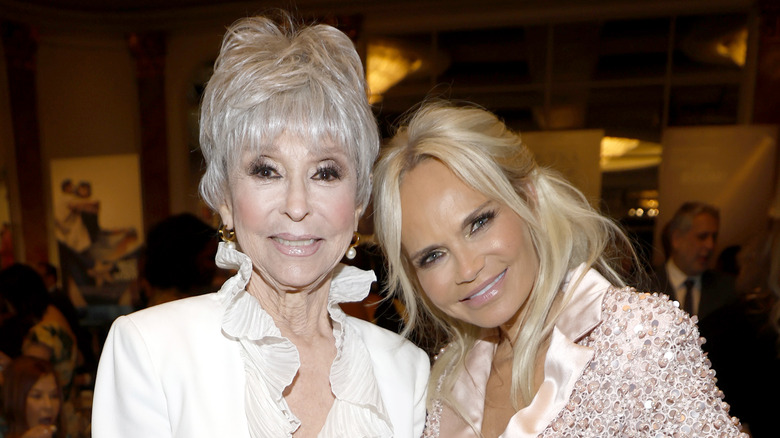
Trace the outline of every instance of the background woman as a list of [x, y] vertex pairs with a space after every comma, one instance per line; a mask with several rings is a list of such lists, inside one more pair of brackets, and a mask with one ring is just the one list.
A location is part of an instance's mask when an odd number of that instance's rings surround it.
[[8, 429], [5, 438], [36, 438], [65, 437], [60, 419], [60, 410], [62, 402], [62, 394], [53, 368], [50, 362], [38, 358], [26, 356], [20, 356], [12, 361], [4, 372], [3, 399], [3, 414]]
[[0, 319], [0, 350], [13, 358], [21, 355], [34, 356], [50, 361], [57, 373], [58, 380], [61, 384], [64, 398], [69, 399], [73, 382], [74, 372], [79, 360], [79, 352], [75, 335], [63, 313], [52, 304], [52, 299], [39, 273], [32, 267], [17, 263], [0, 271], [0, 309], [8, 309], [5, 317]]
[[227, 30], [214, 71], [203, 96], [200, 125], [206, 172], [201, 181], [201, 194], [210, 207], [220, 214], [224, 227], [216, 259], [219, 267], [238, 270], [236, 275], [226, 281], [219, 292], [166, 303], [116, 320], [109, 334], [98, 369], [93, 412], [93, 437], [300, 437], [323, 436], [354, 437], [410, 437], [422, 434], [429, 361], [423, 352], [399, 336], [365, 321], [347, 317], [337, 303], [361, 300], [368, 292], [375, 274], [338, 264], [347, 253], [370, 194], [370, 170], [379, 148], [378, 131], [368, 102], [362, 64], [349, 37], [325, 24], [298, 29], [288, 18], [278, 23], [265, 17], [241, 19]]
[[592, 209], [582, 194], [555, 173], [538, 166], [518, 136], [488, 111], [476, 108], [459, 108], [439, 103], [423, 106], [391, 141], [375, 172], [375, 230], [389, 262], [389, 285], [405, 297], [411, 330], [446, 332], [450, 344], [439, 354], [431, 373], [429, 413], [425, 435], [448, 437], [625, 436], [738, 435], [738, 420], [730, 418], [699, 345], [696, 324], [665, 297], [638, 293], [624, 286], [624, 261], [634, 258], [629, 241], [613, 223]]

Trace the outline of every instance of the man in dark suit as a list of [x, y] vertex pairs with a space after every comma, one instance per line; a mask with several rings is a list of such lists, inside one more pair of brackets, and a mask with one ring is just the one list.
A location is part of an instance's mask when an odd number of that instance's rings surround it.
[[653, 290], [663, 292], [679, 302], [682, 309], [698, 318], [699, 332], [707, 340], [702, 347], [707, 354], [718, 379], [718, 386], [725, 395], [725, 401], [732, 405], [731, 414], [740, 418], [749, 427], [754, 438], [772, 436], [770, 431], [775, 427], [769, 413], [777, 404], [775, 394], [767, 394], [773, 399], [772, 403], [761, 402], [765, 397], [757, 396], [765, 390], [773, 392], [778, 385], [776, 371], [771, 369], [772, 357], [770, 349], [761, 343], [735, 288], [735, 276], [710, 269], [714, 258], [720, 222], [719, 210], [714, 206], [699, 202], [686, 202], [677, 210], [662, 232], [662, 242], [667, 259], [664, 265], [655, 269]]
[[713, 271], [709, 268], [714, 258], [719, 228], [720, 214], [716, 207], [700, 202], [687, 202], [680, 207], [665, 227], [662, 234], [662, 241], [667, 259], [665, 265], [655, 270], [656, 280], [654, 289], [667, 294], [680, 303], [682, 308], [692, 315], [697, 315], [701, 321], [714, 311], [734, 303], [737, 298], [734, 287], [734, 277]]

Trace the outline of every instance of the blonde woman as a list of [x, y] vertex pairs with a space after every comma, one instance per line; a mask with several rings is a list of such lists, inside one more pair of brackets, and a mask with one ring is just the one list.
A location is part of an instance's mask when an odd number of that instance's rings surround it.
[[739, 420], [730, 418], [701, 347], [695, 322], [664, 296], [639, 293], [625, 284], [624, 262], [635, 257], [628, 241], [617, 225], [594, 210], [579, 191], [550, 170], [538, 166], [520, 138], [491, 113], [475, 107], [457, 107], [443, 103], [424, 104], [393, 137], [374, 171], [375, 233], [389, 263], [389, 286], [403, 297], [408, 311], [409, 330], [425, 333], [443, 331], [449, 344], [439, 353], [431, 373], [425, 437], [642, 436], [740, 436]]

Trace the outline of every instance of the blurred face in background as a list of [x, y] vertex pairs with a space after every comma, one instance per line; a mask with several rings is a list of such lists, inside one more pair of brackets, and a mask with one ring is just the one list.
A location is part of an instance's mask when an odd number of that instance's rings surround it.
[[60, 409], [60, 390], [57, 384], [54, 374], [49, 374], [41, 377], [32, 387], [27, 395], [26, 408], [26, 413], [28, 428], [32, 428], [39, 425], [44, 425], [48, 426], [55, 425]]
[[697, 276], [703, 273], [710, 265], [716, 248], [719, 225], [719, 220], [707, 213], [701, 213], [693, 218], [690, 229], [686, 231], [678, 231], [672, 234], [671, 240], [672, 248], [672, 259], [676, 266], [688, 276]]

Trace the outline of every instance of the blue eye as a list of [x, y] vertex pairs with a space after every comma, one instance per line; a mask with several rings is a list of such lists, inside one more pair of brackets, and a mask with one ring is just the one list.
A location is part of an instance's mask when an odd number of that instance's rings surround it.
[[471, 227], [468, 234], [472, 234], [474, 233], [488, 224], [491, 220], [495, 218], [496, 212], [491, 210], [482, 214], [478, 217], [472, 222]]
[[443, 251], [436, 250], [426, 254], [418, 259], [417, 266], [420, 268], [424, 268], [435, 262], [443, 256]]

